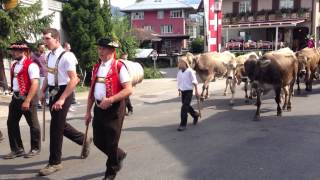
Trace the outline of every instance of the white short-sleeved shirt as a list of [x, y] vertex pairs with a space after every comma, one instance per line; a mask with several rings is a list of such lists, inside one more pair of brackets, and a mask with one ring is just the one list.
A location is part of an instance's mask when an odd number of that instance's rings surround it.
[[178, 89], [182, 90], [180, 91], [193, 90], [193, 84], [198, 84], [198, 82], [196, 78], [195, 71], [190, 68], [187, 68], [184, 72], [181, 70], [179, 70], [177, 75]]
[[[59, 63], [58, 66], [58, 84], [59, 86], [63, 85], [67, 85], [70, 79], [68, 75], [68, 71], [72, 71], [76, 72], [76, 66], [77, 60], [75, 56], [72, 52], [65, 52], [61, 58]], [[48, 58], [48, 67], [51, 68], [55, 68], [56, 62], [58, 58], [64, 50], [61, 45], [60, 47], [53, 51], [52, 50]], [[48, 73], [48, 85], [51, 86], [55, 86], [55, 75], [49, 72]]]
[[[40, 71], [38, 65], [35, 63], [31, 63], [28, 68], [28, 74], [30, 79], [39, 79], [40, 77]], [[18, 62], [15, 66], [14, 70], [14, 74], [17, 74], [22, 70], [24, 61], [25, 61], [26, 57], [23, 58], [23, 59]], [[13, 86], [12, 88], [14, 92], [19, 92], [19, 86], [18, 81], [16, 77], [14, 77], [13, 80]]]
[[[94, 96], [96, 100], [103, 100], [104, 97], [106, 97], [106, 88], [105, 84], [101, 83], [95, 83]], [[109, 60], [105, 62], [102, 62], [99, 68], [97, 73], [97, 77], [100, 77], [105, 78], [107, 75], [111, 67], [112, 59]], [[122, 84], [127, 82], [131, 81], [131, 78], [125, 65], [122, 65], [119, 75], [120, 81]]]

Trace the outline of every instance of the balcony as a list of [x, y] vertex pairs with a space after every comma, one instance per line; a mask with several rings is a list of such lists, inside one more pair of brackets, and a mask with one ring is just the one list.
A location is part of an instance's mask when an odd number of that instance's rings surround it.
[[266, 22], [278, 21], [295, 20], [303, 20], [310, 21], [311, 19], [311, 13], [309, 9], [305, 8], [302, 8], [298, 9], [291, 9], [271, 10], [263, 10], [255, 12], [251, 12], [235, 14], [231, 13], [224, 14], [223, 21], [223, 25], [238, 24], [245, 23]]

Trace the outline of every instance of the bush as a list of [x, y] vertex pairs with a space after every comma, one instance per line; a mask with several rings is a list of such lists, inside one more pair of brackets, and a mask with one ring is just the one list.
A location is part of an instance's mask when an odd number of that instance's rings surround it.
[[154, 70], [153, 68], [144, 68], [144, 79], [156, 79], [161, 78], [163, 77], [159, 70], [158, 69]]
[[203, 38], [199, 38], [199, 37], [195, 39], [194, 39], [191, 44], [191, 49], [189, 50], [193, 53], [203, 53], [204, 49], [204, 42]]

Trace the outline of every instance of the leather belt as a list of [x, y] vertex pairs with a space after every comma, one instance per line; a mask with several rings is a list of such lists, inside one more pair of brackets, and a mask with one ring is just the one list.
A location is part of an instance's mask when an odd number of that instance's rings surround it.
[[53, 74], [57, 73], [57, 69], [55, 68], [53, 68], [47, 67], [49, 73]]
[[21, 96], [19, 92], [13, 92], [13, 96], [15, 99], [19, 99], [24, 100], [26, 99], [26, 96]]
[[104, 85], [105, 81], [105, 78], [101, 77], [97, 77], [96, 79], [96, 83], [103, 83]]

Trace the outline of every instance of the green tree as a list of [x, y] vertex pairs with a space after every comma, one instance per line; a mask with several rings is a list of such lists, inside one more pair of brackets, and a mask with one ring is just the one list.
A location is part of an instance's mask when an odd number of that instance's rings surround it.
[[121, 47], [118, 53], [119, 54], [124, 53], [124, 52], [128, 54], [128, 59], [133, 59], [135, 55], [136, 51], [137, 47], [138, 49], [138, 44], [136, 39], [132, 34], [130, 26], [130, 22], [128, 18], [127, 17], [119, 16], [118, 17], [114, 17], [112, 20], [113, 24], [113, 31], [115, 35], [120, 43]]
[[16, 41], [35, 42], [39, 41], [41, 38], [40, 33], [41, 35], [42, 30], [49, 26], [52, 21], [53, 15], [43, 16], [45, 17], [40, 17], [41, 13], [41, 2], [40, 0], [35, 3], [29, 6], [22, 6], [20, 3], [16, 8], [6, 11], [0, 10], [0, 87], [4, 87], [4, 90], [8, 90], [8, 86], [6, 80], [4, 65], [3, 59], [9, 55], [7, 49], [11, 43]]
[[204, 42], [203, 38], [197, 37], [197, 38], [193, 40], [191, 44], [191, 49], [189, 50], [193, 53], [202, 53], [204, 50]]
[[96, 45], [97, 40], [103, 37], [113, 36], [112, 33], [112, 29], [111, 14], [108, 0], [104, 0], [102, 7], [99, 0], [70, 0], [64, 4], [62, 13], [63, 19], [63, 26], [66, 31], [69, 38], [70, 43], [72, 47], [73, 51], [78, 58], [81, 71], [80, 72], [83, 80], [82, 85], [86, 78], [87, 71], [90, 71], [94, 63], [98, 60], [98, 56], [97, 52]]

